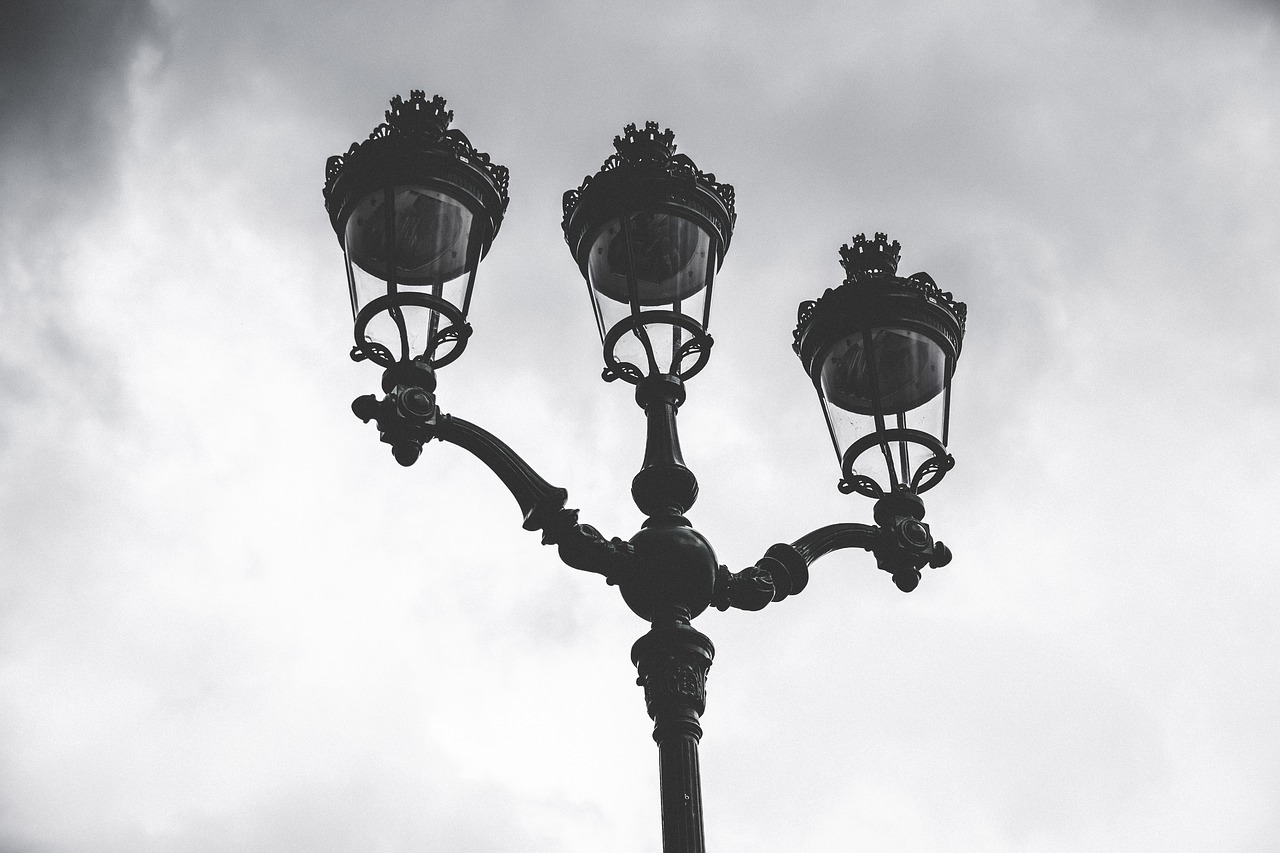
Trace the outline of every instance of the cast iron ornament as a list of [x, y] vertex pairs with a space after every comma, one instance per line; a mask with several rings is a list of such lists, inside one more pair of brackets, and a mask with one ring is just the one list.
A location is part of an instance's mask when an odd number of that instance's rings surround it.
[[[687, 155], [677, 153], [672, 130], [659, 130], [658, 122], [648, 121], [642, 130], [632, 123], [613, 142], [615, 149], [594, 176], [585, 176], [579, 188], [564, 192], [562, 228], [568, 245], [584, 277], [588, 276], [589, 251], [600, 229], [613, 220], [643, 211], [668, 211], [698, 223], [712, 238], [716, 269], [723, 263], [736, 220], [734, 187], [717, 181], [715, 174], [701, 171]], [[689, 334], [674, 362], [680, 365], [685, 356], [696, 355], [692, 364], [675, 373], [684, 381], [699, 372], [708, 361], [713, 340], [698, 322], [687, 316], [671, 311], [647, 311], [622, 321], [606, 332], [604, 343], [605, 368], [602, 375], [606, 381], [621, 379], [636, 385], [648, 374], [638, 366], [618, 358], [613, 350], [624, 334], [634, 329], [642, 336], [644, 321], [676, 325]]]
[[[904, 278], [896, 275], [901, 246], [896, 240], [889, 244], [886, 233], [876, 233], [872, 241], [861, 234], [840, 248], [840, 261], [847, 274], [842, 286], [826, 290], [820, 298], [799, 303], [797, 325], [793, 333], [793, 347], [821, 396], [820, 376], [825, 355], [832, 344], [850, 334], [866, 329], [888, 326], [916, 330], [938, 343], [954, 365], [961, 351], [968, 307], [940, 288], [928, 273], [918, 272]], [[911, 440], [928, 448], [934, 455], [917, 469], [909, 481], [909, 491], [918, 494], [935, 486], [956, 463], [937, 438], [917, 430], [902, 430]], [[878, 500], [886, 496], [885, 490], [871, 478], [854, 473], [852, 465], [863, 445], [872, 446], [881, 440], [876, 434], [867, 435], [857, 442], [843, 460], [844, 476], [837, 486], [845, 494], [855, 492]]]
[[[460, 129], [448, 129], [454, 113], [445, 109], [446, 100], [437, 94], [428, 102], [423, 90], [412, 90], [409, 101], [393, 96], [383, 124], [378, 125], [364, 142], [353, 143], [345, 154], [328, 157], [323, 195], [337, 239], [345, 247], [344, 234], [348, 218], [362, 200], [375, 191], [398, 185], [418, 185], [444, 193], [466, 206], [479, 223], [479, 249], [475, 263], [484, 258], [500, 228], [508, 203], [509, 169], [492, 162], [487, 153], [477, 151]], [[445, 357], [433, 359], [430, 366], [439, 367], [455, 360], [464, 350], [472, 331], [462, 311], [446, 302], [418, 293], [401, 291], [389, 310], [394, 314], [401, 305], [419, 305], [441, 313], [450, 323], [436, 334], [429, 350], [434, 351], [452, 341]], [[385, 368], [397, 361], [388, 349], [367, 337], [364, 330], [386, 301], [380, 297], [364, 309], [356, 319], [355, 344], [350, 354], [353, 361], [371, 360]]]
[[476, 150], [462, 131], [448, 128], [454, 113], [445, 109], [446, 100], [438, 94], [428, 103], [423, 90], [413, 90], [407, 103], [398, 95], [391, 98], [384, 122], [378, 125], [364, 142], [353, 143], [345, 154], [328, 157], [326, 165], [326, 179], [323, 194], [333, 227], [341, 243], [346, 219], [351, 207], [368, 193], [381, 187], [422, 178], [455, 181], [472, 196], [478, 210], [488, 217], [490, 226], [486, 244], [496, 236], [508, 205], [509, 170], [504, 166], [492, 163], [489, 155]]
[[[351, 407], [360, 419], [373, 422], [401, 465], [413, 465], [426, 442], [433, 439], [465, 448], [494, 472], [518, 502], [527, 531], [541, 531], [543, 545], [555, 545], [563, 562], [575, 569], [602, 575], [651, 628], [631, 649], [659, 748], [664, 850], [697, 853], [705, 851], [697, 748], [706, 704], [706, 680], [715, 652], [710, 640], [689, 624], [707, 606], [755, 611], [805, 590], [813, 561], [846, 547], [868, 550], [904, 593], [916, 588], [922, 567], [949, 564], [951, 551], [931, 536], [920, 497], [905, 490], [877, 496], [874, 525], [841, 523], [818, 528], [792, 542], [772, 545], [755, 565], [736, 573], [717, 563], [709, 542], [683, 518], [697, 495], [697, 480], [684, 464], [676, 430], [676, 411], [685, 400], [681, 375], [637, 377], [637, 402], [646, 412], [648, 431], [644, 464], [632, 485], [633, 499], [648, 519], [632, 539], [607, 538], [566, 507], [568, 492], [547, 482], [504, 442], [474, 424], [438, 410], [433, 365], [416, 361], [391, 364], [382, 377], [386, 397], [362, 396]], [[873, 319], [907, 320], [942, 337], [953, 358], [960, 350], [966, 311], [924, 273], [897, 279], [898, 246], [879, 233], [872, 242], [860, 235], [840, 251], [848, 276], [843, 286], [801, 305], [793, 345], [808, 369], [818, 362], [831, 337]], [[674, 154], [673, 135], [650, 122], [642, 133], [631, 125], [600, 173], [565, 195], [565, 231], [571, 247], [580, 242], [630, 178], [611, 178], [631, 170], [661, 175], [684, 187], [685, 195], [711, 205], [724, 251], [733, 225], [733, 190]], [[506, 169], [492, 166], [459, 135], [449, 137], [443, 98], [428, 103], [417, 90], [407, 106], [394, 99], [387, 123], [365, 143], [330, 161], [324, 197], [341, 240], [340, 212], [357, 182], [383, 167], [363, 159], [371, 144], [402, 136], [432, 140], [433, 151], [445, 150], [447, 137], [463, 148], [454, 160], [483, 174], [496, 195], [494, 233], [506, 204]]]

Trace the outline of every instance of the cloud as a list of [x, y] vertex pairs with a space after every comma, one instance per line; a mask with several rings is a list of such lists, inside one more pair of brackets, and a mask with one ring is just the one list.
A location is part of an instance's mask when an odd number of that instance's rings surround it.
[[[14, 448], [19, 414], [55, 420], [111, 413], [113, 380], [102, 349], [84, 336], [68, 294], [69, 286], [82, 284], [100, 271], [69, 266], [78, 240], [107, 208], [118, 181], [119, 152], [132, 110], [128, 80], [140, 51], [160, 39], [160, 19], [146, 0], [114, 0], [110, 2], [5, 3], [0, 15], [6, 23], [0, 36], [0, 230], [0, 314], [4, 315], [5, 333], [0, 344], [0, 455]], [[69, 389], [77, 389], [71, 398], [50, 399]]]
[[[420, 86], [448, 97], [459, 127], [512, 172], [512, 209], [478, 281], [468, 356], [441, 372], [441, 403], [503, 436], [610, 537], [636, 529], [626, 487], [642, 456], [643, 418], [626, 388], [599, 384], [600, 353], [582, 283], [559, 233], [559, 194], [599, 167], [623, 123], [653, 118], [674, 129], [680, 149], [738, 189], [739, 226], [717, 290], [715, 356], [680, 412], [686, 456], [703, 486], [692, 517], [734, 569], [819, 524], [868, 518], [869, 505], [835, 493], [836, 468], [813, 393], [789, 347], [797, 302], [841, 280], [835, 249], [857, 231], [885, 230], [903, 242], [904, 271], [927, 270], [971, 307], [956, 388], [954, 473], [929, 497], [930, 519], [957, 559], [905, 598], [859, 552], [825, 558], [805, 595], [763, 611], [699, 617], [718, 645], [703, 765], [714, 846], [746, 850], [838, 848], [856, 827], [874, 849], [1115, 849], [1115, 833], [1140, 845], [1170, 811], [1206, 839], [1229, 829], [1212, 815], [1193, 827], [1203, 765], [1226, 792], [1274, 793], [1276, 744], [1262, 713], [1280, 688], [1267, 667], [1275, 573], [1258, 541], [1276, 485], [1264, 452], [1277, 425], [1274, 358], [1262, 344], [1275, 317], [1280, 114], [1276, 31], [1254, 7], [983, 3], [948, 12], [909, 2], [865, 11], [839, 3], [664, 3], [604, 10], [586, 3], [222, 3], [9, 4], [0, 78], [0, 277], [0, 848], [46, 853], [86, 850], [350, 849], [379, 834], [384, 848], [645, 850], [657, 843], [654, 753], [626, 649], [643, 628], [599, 579], [569, 572], [520, 527], [514, 502], [472, 457], [436, 444], [405, 472], [345, 406], [377, 385], [376, 370], [351, 365], [341, 257], [319, 199], [323, 160], [370, 132], [392, 94]], [[1238, 801], [1235, 839], [1275, 833]]]

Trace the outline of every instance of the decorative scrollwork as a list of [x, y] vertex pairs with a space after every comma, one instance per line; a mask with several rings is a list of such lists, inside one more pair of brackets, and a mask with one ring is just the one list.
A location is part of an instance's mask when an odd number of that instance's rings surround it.
[[883, 497], [885, 493], [875, 480], [865, 475], [856, 475], [839, 480], [836, 488], [843, 494], [850, 494], [855, 492], [864, 496], [876, 499]]
[[[873, 242], [860, 233], [852, 242], [841, 247], [840, 256], [848, 276], [841, 287], [826, 290], [819, 299], [800, 303], [797, 314], [797, 325], [793, 333], [793, 348], [806, 362], [806, 368], [812, 373], [817, 363], [811, 364], [835, 335], [841, 337], [857, 330], [895, 324], [907, 319], [914, 324], [932, 328], [947, 341], [957, 357], [962, 345], [968, 306], [955, 300], [952, 294], [941, 290], [929, 275], [921, 272], [904, 279], [895, 275], [900, 247], [896, 240], [890, 245], [885, 234], [877, 233]], [[913, 295], [921, 298], [914, 305], [901, 297]]]
[[711, 641], [686, 623], [670, 627], [654, 627], [632, 646], [632, 659], [638, 670], [637, 684], [644, 688], [647, 711], [659, 728], [665, 725], [688, 726], [696, 730], [696, 717], [704, 712], [706, 701], [706, 677], [715, 654]]
[[706, 697], [705, 687], [706, 669], [690, 664], [673, 664], [661, 671], [638, 677], [638, 683], [644, 687], [646, 707], [651, 717], [655, 716], [663, 706], [673, 704], [683, 704], [705, 709]]
[[729, 231], [736, 219], [735, 204], [735, 191], [731, 185], [720, 183], [713, 173], [702, 172], [686, 154], [677, 154], [673, 130], [660, 130], [657, 122], [647, 121], [642, 129], [633, 123], [626, 126], [622, 135], [616, 136], [613, 142], [616, 151], [606, 159], [596, 175], [584, 177], [578, 189], [565, 192], [562, 200], [563, 228], [568, 234], [570, 220], [586, 192], [601, 176], [630, 169], [643, 169], [648, 174], [658, 173], [670, 178], [688, 182], [714, 194], [727, 210]]
[[[886, 446], [901, 442], [923, 448], [931, 455], [919, 467], [928, 467], [932, 477], [925, 482], [922, 491], [935, 485], [950, 468], [945, 461], [947, 454], [945, 448], [937, 438], [924, 431], [906, 428], [887, 428], [870, 433], [858, 439], [845, 450], [841, 468], [851, 489], [869, 497], [878, 498], [887, 493], [886, 486], [858, 473], [859, 467], [858, 461], [864, 454], [882, 452]], [[910, 472], [906, 470], [899, 471], [891, 467], [889, 473], [891, 480], [887, 487], [892, 488], [899, 486], [899, 478], [903, 486], [912, 485], [921, 477], [910, 478]], [[929, 465], [934, 458], [940, 460], [937, 465]]]
[[595, 527], [578, 523], [578, 510], [565, 508], [560, 510], [543, 528], [542, 545], [556, 545], [562, 562], [573, 568], [603, 575], [611, 586], [625, 581], [634, 564], [634, 547], [628, 542], [616, 537], [607, 540]]
[[[629, 315], [613, 326], [605, 336], [604, 343], [605, 373], [601, 375], [608, 381], [620, 378], [631, 384], [638, 384], [647, 374], [635, 365], [619, 358], [616, 351], [620, 340], [628, 333], [634, 333], [638, 339], [647, 325], [665, 325], [678, 327], [691, 336], [677, 352], [670, 369], [684, 381], [698, 373], [708, 362], [713, 341], [694, 318], [676, 312], [655, 310]], [[696, 356], [688, 367], [680, 368], [686, 356]]]
[[395, 357], [387, 347], [362, 335], [362, 339], [353, 347], [351, 357], [353, 361], [371, 360], [380, 365], [387, 366], [395, 362]]
[[636, 384], [643, 379], [645, 374], [636, 366], [630, 362], [620, 361], [615, 361], [603, 368], [602, 377], [606, 382], [612, 382], [621, 379], [631, 384]]
[[911, 490], [917, 494], [927, 491], [939, 482], [947, 472], [954, 468], [955, 462], [953, 455], [947, 454], [943, 456], [935, 455], [921, 464], [913, 476], [911, 482]]
[[[431, 354], [430, 364], [434, 368], [445, 366], [453, 361], [460, 355], [471, 335], [473, 330], [469, 323], [454, 323], [439, 331], [434, 337], [427, 352]], [[451, 342], [455, 344], [441, 355], [441, 348], [446, 344]]]
[[445, 109], [446, 100], [437, 94], [428, 103], [423, 90], [411, 90], [410, 98], [406, 101], [396, 94], [390, 101], [391, 108], [385, 112], [386, 121], [378, 125], [364, 142], [353, 143], [345, 154], [329, 157], [326, 166], [326, 179], [323, 191], [327, 206], [338, 178], [353, 160], [370, 156], [370, 149], [402, 143], [412, 151], [433, 150], [448, 154], [485, 172], [498, 190], [502, 212], [506, 211], [509, 201], [509, 169], [493, 163], [487, 153], [477, 151], [461, 130], [448, 128], [454, 113]]
[[[675, 362], [672, 366], [674, 372], [678, 373], [682, 379], [687, 379], [702, 366], [706, 359], [704, 354], [708, 353], [714, 343], [713, 337], [704, 333], [694, 337], [687, 341], [678, 349]], [[678, 369], [685, 358], [693, 353], [697, 353], [700, 357], [687, 373]]]
[[[367, 331], [374, 318], [383, 313], [396, 317], [408, 306], [424, 308], [434, 312], [448, 324], [435, 335], [424, 353], [418, 355], [428, 358], [430, 367], [439, 368], [456, 360], [464, 350], [471, 334], [471, 326], [466, 323], [461, 311], [447, 301], [430, 294], [405, 290], [395, 294], [377, 297], [364, 306], [356, 317], [354, 331], [357, 348], [361, 349], [367, 358], [384, 367], [390, 367], [397, 362], [396, 357], [386, 345], [373, 340], [368, 336]], [[455, 345], [442, 355], [438, 354], [438, 345], [452, 341]]]
[[715, 589], [711, 605], [724, 612], [732, 607], [751, 611], [760, 610], [774, 600], [775, 592], [775, 582], [773, 573], [757, 564], [739, 572], [730, 572], [726, 566], [719, 566], [716, 576]]

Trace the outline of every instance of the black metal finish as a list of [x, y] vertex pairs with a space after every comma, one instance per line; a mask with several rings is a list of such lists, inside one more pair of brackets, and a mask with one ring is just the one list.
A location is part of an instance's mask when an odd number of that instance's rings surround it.
[[653, 737], [659, 748], [661, 816], [664, 853], [705, 853], [698, 745], [703, 732], [699, 721], [706, 704], [706, 677], [714, 657], [714, 648], [710, 640], [691, 626], [686, 612], [676, 609], [664, 620], [655, 619], [651, 629], [632, 646], [632, 660], [638, 671], [638, 684], [644, 688], [646, 708], [654, 723]]
[[788, 544], [774, 544], [757, 564], [740, 572], [731, 572], [724, 566], [718, 567], [715, 594], [711, 604], [721, 611], [729, 609], [758, 610], [771, 603], [803, 591], [809, 580], [809, 567], [820, 557], [837, 550], [856, 548], [872, 552], [880, 569], [890, 574], [896, 586], [904, 592], [912, 592], [918, 585], [924, 565], [940, 568], [950, 563], [952, 556], [950, 549], [940, 541], [935, 541], [928, 525], [923, 522], [924, 505], [918, 496], [904, 490], [884, 497], [876, 503], [874, 512], [878, 525], [840, 523], [821, 527]]
[[454, 112], [445, 110], [446, 100], [437, 94], [429, 103], [423, 90], [412, 90], [408, 103], [399, 96], [393, 97], [384, 123], [375, 128], [365, 142], [353, 143], [345, 154], [328, 157], [323, 194], [332, 225], [341, 245], [346, 221], [354, 205], [370, 192], [390, 185], [413, 182], [449, 190], [451, 195], [467, 200], [474, 213], [487, 217], [486, 248], [498, 231], [508, 204], [509, 169], [491, 162], [489, 154], [477, 151], [460, 129], [447, 129]]
[[615, 150], [594, 176], [586, 176], [579, 188], [564, 193], [562, 227], [571, 251], [585, 277], [590, 244], [600, 226], [612, 219], [641, 209], [676, 210], [702, 224], [717, 237], [718, 260], [722, 262], [730, 242], [736, 217], [734, 188], [717, 181], [714, 174], [702, 172], [687, 155], [677, 153], [672, 130], [659, 131], [658, 123], [648, 121], [642, 131], [630, 123], [614, 141]]
[[[862, 234], [840, 249], [841, 261], [848, 276], [840, 287], [828, 290], [817, 300], [802, 302], [798, 309], [798, 323], [793, 335], [793, 346], [822, 399], [821, 371], [827, 354], [835, 344], [853, 334], [880, 328], [903, 329], [926, 336], [940, 346], [952, 366], [960, 355], [968, 307], [940, 289], [928, 274], [921, 272], [905, 278], [895, 276], [901, 247], [896, 240], [890, 245], [886, 235], [878, 232], [870, 242]], [[890, 442], [906, 442], [926, 448], [931, 455], [914, 471], [902, 471], [903, 484], [917, 494], [935, 486], [954, 465], [954, 459], [945, 452], [945, 436], [933, 436], [918, 430], [886, 427], [878, 411], [876, 432], [863, 437], [842, 453], [841, 492], [856, 492], [879, 499], [892, 490], [854, 472], [854, 461], [865, 451], [880, 445], [886, 449]], [[951, 376], [946, 376], [947, 395]]]
[[686, 397], [679, 377], [648, 378], [637, 387], [637, 401], [645, 410], [650, 425], [644, 465], [632, 485], [637, 504], [650, 517], [632, 540], [606, 539], [595, 528], [578, 523], [578, 510], [564, 508], [568, 492], [549, 484], [500, 439], [468, 421], [439, 412], [434, 403], [434, 372], [420, 364], [399, 364], [384, 372], [385, 399], [368, 396], [357, 399], [352, 407], [363, 420], [374, 420], [401, 464], [413, 464], [425, 442], [433, 438], [462, 447], [488, 465], [520, 504], [526, 530], [543, 530], [543, 544], [556, 544], [561, 560], [572, 568], [599, 574], [618, 587], [629, 607], [652, 626], [634, 645], [632, 654], [659, 750], [663, 853], [705, 853], [698, 745], [706, 702], [706, 677], [715, 654], [712, 642], [689, 623], [711, 604], [720, 609], [757, 610], [805, 590], [813, 561], [835, 550], [856, 547], [873, 552], [881, 569], [891, 574], [896, 585], [907, 593], [917, 586], [923, 565], [943, 566], [951, 560], [949, 549], [932, 539], [919, 497], [906, 491], [884, 497], [875, 505], [876, 526], [848, 523], [820, 527], [790, 544], [774, 544], [754, 566], [737, 573], [719, 565], [709, 542], [682, 517], [697, 496], [697, 480], [682, 462], [674, 414]]
[[496, 474], [516, 500], [523, 515], [523, 528], [532, 531], [543, 530], [542, 544], [557, 546], [562, 561], [573, 568], [603, 575], [612, 584], [624, 583], [634, 576], [634, 546], [618, 538], [606, 539], [593, 527], [578, 523], [578, 510], [566, 508], [567, 490], [550, 484], [504, 442], [474, 423], [438, 411], [432, 391], [435, 387], [434, 372], [419, 363], [402, 363], [385, 370], [382, 384], [388, 395], [380, 400], [372, 394], [355, 399], [352, 411], [365, 422], [375, 420], [383, 442], [390, 444], [397, 462], [408, 467], [416, 461], [425, 442], [435, 439], [461, 447], [483, 462]]
[[642, 468], [632, 481], [632, 496], [638, 508], [648, 517], [680, 517], [692, 506], [698, 494], [698, 483], [692, 471], [685, 465], [681, 452], [676, 424], [677, 409], [685, 398], [684, 386], [678, 377], [663, 375], [644, 379], [637, 387], [636, 400], [646, 413], [647, 425], [646, 451]]
[[[606, 365], [602, 376], [608, 381], [619, 379], [634, 384], [663, 372], [656, 364], [654, 348], [644, 327], [651, 325], [671, 325], [680, 338], [670, 372], [686, 380], [705, 367], [713, 341], [705, 329], [710, 309], [710, 284], [727, 251], [736, 219], [734, 187], [717, 181], [714, 174], [702, 172], [687, 155], [677, 154], [672, 130], [659, 131], [658, 123], [648, 121], [642, 130], [632, 123], [614, 141], [615, 151], [594, 176], [586, 176], [578, 189], [564, 193], [562, 227], [569, 247], [583, 275], [590, 282], [588, 266], [594, 241], [609, 222], [620, 221], [628, 258], [630, 315], [606, 329], [598, 314]], [[638, 298], [628, 232], [630, 215], [639, 213], [668, 214], [696, 224], [711, 237], [703, 317], [697, 318], [681, 313], [678, 301], [674, 310], [648, 310], [655, 306]], [[646, 352], [648, 365], [637, 365], [618, 357], [616, 350], [619, 340], [633, 332]], [[684, 365], [685, 357], [692, 357], [692, 363]]]
[[453, 114], [438, 94], [428, 103], [422, 90], [413, 90], [407, 103], [399, 95], [392, 98], [383, 123], [377, 126], [366, 141], [352, 144], [346, 154], [328, 157], [323, 195], [334, 232], [346, 252], [345, 232], [348, 220], [366, 197], [383, 189], [387, 192], [387, 233], [393, 235], [397, 228], [393, 187], [413, 187], [441, 194], [464, 206], [472, 215], [465, 268], [469, 277], [462, 303], [455, 306], [435, 293], [402, 288], [410, 282], [398, 282], [388, 258], [387, 293], [361, 306], [355, 304], [356, 282], [350, 280], [355, 317], [353, 360], [370, 360], [384, 367], [419, 354], [398, 355], [365, 334], [373, 319], [386, 315], [400, 327], [402, 347], [408, 347], [404, 315], [406, 306], [423, 307], [447, 322], [442, 329], [432, 325], [425, 353], [434, 367], [444, 366], [462, 355], [472, 331], [466, 320], [476, 267], [488, 251], [499, 230], [508, 204], [509, 169], [491, 162], [489, 154], [477, 151], [460, 129], [448, 129]]
[[[949, 549], [932, 537], [918, 493], [932, 486], [951, 467], [944, 436], [898, 436], [927, 447], [934, 455], [898, 488], [873, 488], [852, 475], [851, 461], [865, 448], [855, 440], [846, 454], [843, 488], [875, 496], [874, 525], [841, 522], [816, 529], [790, 543], [773, 544], [754, 565], [735, 573], [719, 563], [709, 541], [684, 518], [698, 497], [698, 482], [681, 454], [676, 415], [685, 398], [684, 381], [706, 364], [711, 344], [702, 321], [675, 310], [641, 310], [626, 217], [636, 211], [666, 211], [694, 222], [709, 235], [706, 305], [709, 309], [712, 274], [726, 252], [735, 222], [734, 191], [675, 152], [672, 134], [649, 122], [642, 131], [630, 124], [600, 171], [564, 196], [563, 232], [585, 276], [593, 243], [607, 222], [620, 218], [629, 271], [630, 315], [607, 330], [600, 322], [607, 377], [633, 383], [648, 426], [643, 462], [631, 485], [632, 497], [647, 520], [630, 540], [605, 537], [566, 506], [567, 490], [550, 484], [504, 442], [477, 425], [438, 410], [432, 350], [412, 361], [381, 352], [383, 398], [368, 394], [352, 402], [353, 413], [375, 424], [401, 466], [413, 465], [432, 438], [465, 449], [491, 469], [516, 499], [526, 530], [538, 531], [570, 568], [601, 575], [651, 627], [631, 648], [659, 752], [664, 853], [705, 853], [698, 748], [714, 645], [690, 623], [709, 607], [755, 611], [805, 591], [813, 562], [831, 552], [849, 548], [868, 550], [901, 591], [913, 591], [925, 566], [942, 567], [952, 559]], [[439, 96], [429, 103], [415, 90], [407, 104], [395, 98], [386, 120], [367, 141], [328, 161], [324, 195], [340, 243], [351, 208], [373, 190], [407, 181], [439, 188], [465, 203], [480, 220], [482, 257], [500, 226], [507, 203], [507, 169], [493, 164], [456, 130], [446, 130], [452, 116]], [[839, 340], [879, 326], [910, 329], [939, 343], [953, 366], [961, 347], [967, 310], [923, 273], [897, 278], [898, 245], [877, 234], [873, 242], [860, 236], [840, 251], [848, 276], [843, 285], [801, 305], [793, 343], [821, 396], [820, 372], [826, 354]], [[455, 357], [467, 340], [466, 305], [426, 303], [451, 325], [431, 331], [456, 342], [448, 357]], [[670, 371], [659, 369], [645, 326], [672, 326]], [[634, 334], [647, 352], [648, 369], [620, 360], [612, 350], [625, 334]], [[360, 343], [362, 328], [357, 315], [357, 352], [372, 358], [371, 342]], [[877, 410], [877, 444], [886, 441], [883, 414]]]

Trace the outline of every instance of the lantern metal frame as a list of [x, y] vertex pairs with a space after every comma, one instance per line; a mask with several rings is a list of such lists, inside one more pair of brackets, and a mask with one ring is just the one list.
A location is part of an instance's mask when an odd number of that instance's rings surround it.
[[[904, 278], [896, 276], [901, 246], [896, 240], [890, 245], [886, 234], [877, 233], [872, 241], [860, 234], [840, 249], [841, 263], [848, 275], [840, 287], [827, 290], [818, 300], [801, 302], [792, 345], [814, 383], [843, 475], [837, 487], [844, 493], [854, 492], [877, 499], [900, 489], [917, 495], [937, 485], [955, 463], [946, 449], [949, 437], [951, 382], [962, 345], [968, 307], [940, 289], [929, 274], [920, 272]], [[866, 351], [874, 353], [870, 335], [881, 328], [920, 333], [939, 346], [945, 357], [941, 436], [904, 426], [900, 413], [898, 426], [889, 426], [878, 388], [873, 395], [875, 429], [841, 449], [821, 381], [824, 363], [833, 346], [853, 335], [864, 334]], [[890, 482], [884, 485], [855, 469], [859, 456], [878, 447], [885, 456]], [[929, 449], [931, 456], [916, 467], [892, 458], [891, 443], [913, 443]]]
[[[460, 357], [472, 332], [467, 317], [479, 263], [487, 254], [499, 230], [508, 204], [509, 169], [492, 162], [488, 154], [476, 150], [462, 131], [448, 128], [454, 113], [445, 109], [447, 101], [438, 94], [428, 103], [423, 90], [412, 90], [408, 101], [393, 96], [383, 122], [362, 142], [352, 144], [346, 154], [328, 158], [323, 195], [334, 231], [346, 252], [346, 224], [359, 203], [374, 193], [385, 190], [389, 218], [395, 215], [392, 193], [396, 187], [411, 186], [442, 193], [464, 206], [473, 214], [465, 265], [467, 278], [461, 307], [428, 292], [400, 290], [393, 271], [387, 281], [389, 292], [360, 307], [356, 302], [356, 286], [348, 257], [348, 283], [352, 296], [355, 342], [350, 356], [357, 361], [368, 359], [386, 368], [403, 359], [365, 335], [369, 323], [379, 314], [387, 311], [400, 329], [402, 340], [408, 339], [400, 309], [412, 306], [426, 308], [448, 319], [448, 325], [429, 332], [424, 361], [436, 369]], [[387, 228], [394, 258], [394, 229]], [[437, 351], [450, 341], [453, 345], [441, 355]]]
[[[632, 385], [660, 372], [646, 326], [660, 324], [671, 325], [690, 334], [673, 357], [672, 372], [687, 381], [707, 364], [713, 340], [708, 332], [715, 277], [729, 247], [736, 218], [734, 187], [717, 181], [714, 174], [701, 171], [685, 154], [677, 154], [672, 130], [659, 131], [657, 122], [647, 122], [642, 129], [631, 123], [613, 142], [615, 149], [596, 174], [584, 178], [579, 188], [564, 192], [562, 230], [587, 285], [603, 347], [606, 380], [622, 379]], [[701, 319], [671, 310], [647, 310], [639, 297], [633, 260], [631, 256], [630, 218], [639, 213], [667, 213], [694, 223], [711, 238]], [[592, 247], [604, 226], [618, 219], [627, 251], [627, 279], [629, 315], [607, 329], [596, 295], [592, 293], [588, 267]], [[647, 370], [617, 356], [617, 344], [626, 333], [633, 331], [647, 354]], [[693, 363], [681, 369], [685, 358], [692, 355]]]
[[[683, 323], [705, 341], [693, 366], [664, 375], [610, 358], [616, 330], [604, 330], [597, 311], [606, 361], [605, 380], [620, 378], [635, 386], [636, 402], [646, 412], [647, 432], [643, 464], [631, 484], [632, 499], [647, 518], [630, 539], [608, 538], [578, 519], [578, 510], [567, 508], [568, 492], [547, 482], [505, 442], [477, 425], [442, 411], [436, 402], [436, 366], [423, 359], [386, 364], [381, 383], [385, 396], [365, 395], [352, 402], [352, 410], [362, 421], [373, 422], [401, 465], [413, 465], [429, 440], [451, 443], [473, 454], [499, 478], [519, 504], [525, 530], [541, 531], [543, 545], [553, 545], [567, 567], [600, 575], [619, 589], [626, 605], [650, 626], [630, 650], [658, 747], [663, 848], [666, 853], [705, 853], [698, 747], [706, 703], [706, 679], [715, 651], [710, 639], [693, 627], [692, 620], [708, 609], [756, 611], [806, 590], [812, 564], [825, 555], [848, 547], [869, 551], [899, 589], [909, 593], [919, 582], [922, 568], [947, 566], [952, 555], [923, 522], [924, 502], [907, 489], [881, 495], [873, 507], [875, 524], [839, 523], [818, 528], [789, 543], [773, 544], [755, 564], [737, 572], [720, 563], [709, 541], [684, 517], [698, 496], [698, 480], [684, 462], [677, 431], [677, 411], [686, 398], [684, 381], [705, 364], [711, 347], [704, 320], [660, 316], [657, 321]], [[650, 122], [641, 133], [632, 125], [603, 170], [564, 197], [566, 239], [586, 276], [583, 246], [589, 247], [602, 222], [644, 206], [700, 210], [716, 241], [714, 263], [721, 263], [734, 224], [733, 190], [674, 154], [670, 138]], [[848, 321], [838, 297], [829, 292], [822, 299], [802, 304], [794, 344], [808, 368], [821, 355], [826, 339]], [[897, 306], [924, 328], [944, 302], [955, 319], [955, 304], [914, 276], [915, 284], [893, 285], [893, 293], [868, 303], [886, 312]], [[325, 195], [340, 238], [344, 206], [354, 194], [330, 160]], [[625, 330], [644, 317], [633, 303], [631, 316], [617, 325]], [[488, 186], [500, 189], [505, 209], [505, 174]], [[487, 159], [474, 170], [488, 175]], [[957, 316], [962, 333], [964, 313], [962, 305]]]

